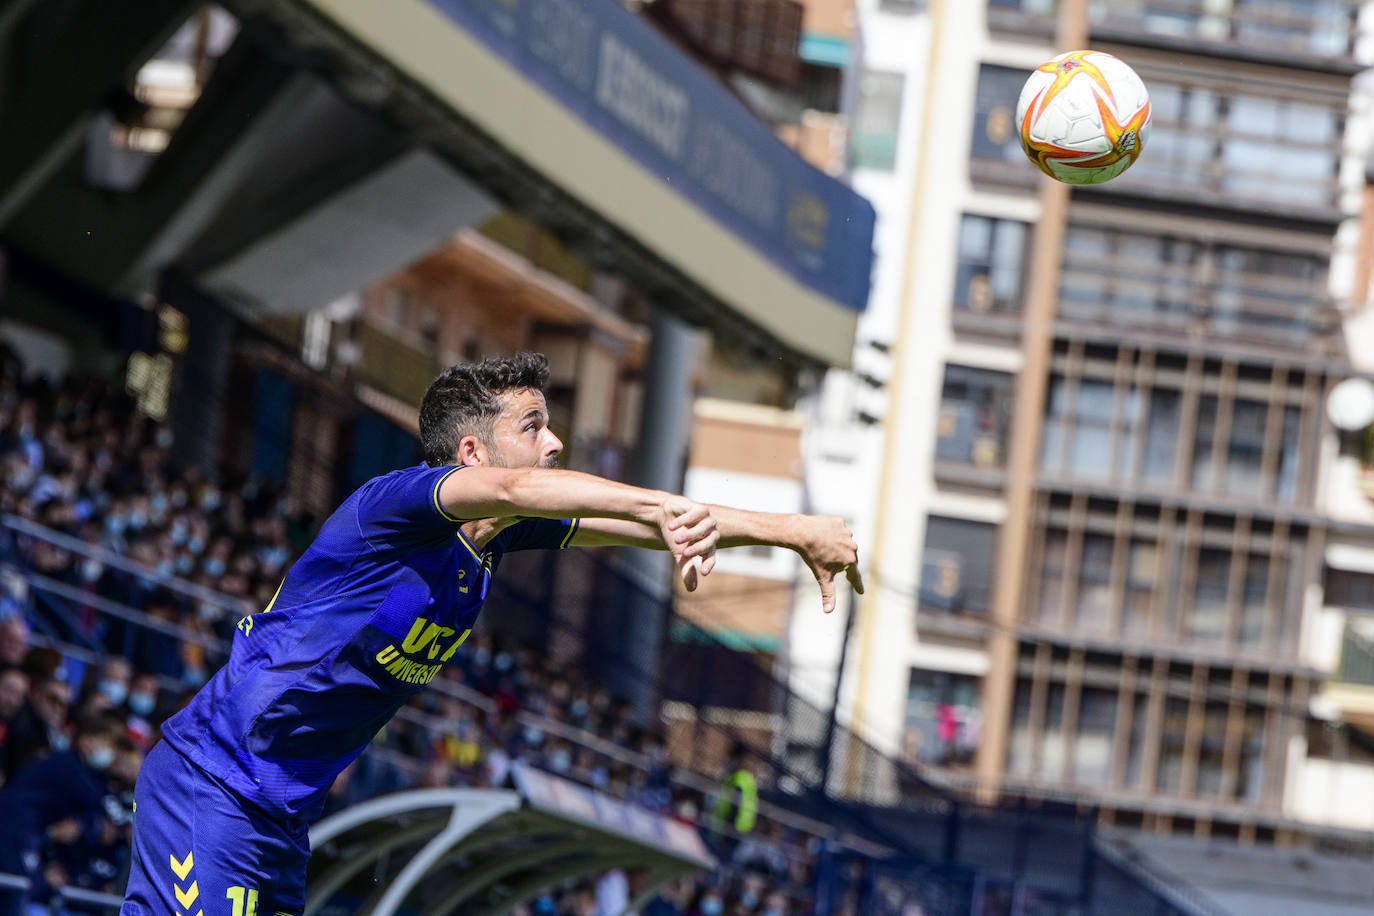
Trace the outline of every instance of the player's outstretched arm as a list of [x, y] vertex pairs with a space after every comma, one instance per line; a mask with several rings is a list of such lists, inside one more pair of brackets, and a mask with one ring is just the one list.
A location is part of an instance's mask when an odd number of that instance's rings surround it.
[[717, 537], [715, 521], [709, 508], [679, 495], [637, 487], [575, 471], [547, 468], [508, 469], [476, 466], [446, 476], [435, 494], [447, 517], [462, 519], [572, 518], [618, 521], [642, 532], [655, 548], [670, 550], [682, 570], [688, 590], [695, 589], [697, 573], [710, 574]]
[[[858, 565], [857, 546], [852, 533], [841, 519], [833, 517], [753, 512], [712, 504], [709, 509], [717, 530], [716, 548], [759, 545], [784, 547], [798, 553], [816, 578], [821, 591], [822, 605], [826, 614], [835, 608], [835, 578], [843, 573], [860, 594], [864, 588]], [[620, 545], [662, 549], [663, 543], [651, 528], [634, 522], [607, 518], [584, 518], [572, 540], [574, 546]]]

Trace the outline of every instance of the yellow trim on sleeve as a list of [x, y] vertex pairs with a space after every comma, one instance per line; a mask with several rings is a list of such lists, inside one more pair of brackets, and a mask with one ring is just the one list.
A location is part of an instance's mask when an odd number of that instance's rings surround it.
[[580, 518], [572, 518], [569, 529], [561, 543], [559, 549], [566, 549], [570, 544], [573, 537], [579, 528], [580, 522]]
[[456, 533], [457, 538], [462, 545], [467, 548], [472, 555], [480, 564], [484, 562], [482, 554], [475, 547], [467, 538], [460, 529]]
[[441, 503], [439, 497], [439, 491], [444, 482], [454, 473], [463, 468], [460, 465], [453, 468], [441, 477], [436, 483], [433, 490], [432, 497], [435, 508], [442, 518], [453, 523], [460, 523], [462, 520], [451, 515], [446, 512]]
[[284, 576], [283, 578], [274, 594], [266, 607], [262, 613], [266, 613], [271, 612], [284, 585]]

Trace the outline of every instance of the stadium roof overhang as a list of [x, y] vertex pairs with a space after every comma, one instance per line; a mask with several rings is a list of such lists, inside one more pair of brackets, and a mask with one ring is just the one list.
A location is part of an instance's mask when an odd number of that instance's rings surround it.
[[829, 364], [848, 365], [858, 313], [866, 305], [874, 213], [863, 197], [803, 162], [719, 84], [647, 24], [612, 0], [576, 3], [536, 0], [238, 0], [230, 7], [277, 18], [295, 42], [325, 55], [346, 92], [365, 105], [382, 109], [496, 195], [539, 216], [594, 259], [631, 277], [653, 300], [723, 334], [762, 335], [781, 350]]
[[489, 213], [493, 199], [534, 217], [595, 267], [625, 276], [647, 299], [715, 332], [804, 362], [845, 365], [868, 293], [874, 213], [867, 200], [800, 160], [731, 94], [643, 20], [609, 0], [226, 0], [242, 28], [169, 145], [135, 186], [110, 189], [90, 179], [93, 118], [126, 90], [132, 75], [198, 5], [190, 0], [151, 0], [129, 7], [87, 0], [61, 5], [0, 1], [0, 36], [9, 42], [18, 78], [3, 86], [0, 126], [9, 140], [0, 154], [0, 227], [11, 246], [95, 287], [125, 295], [162, 271], [174, 271], [233, 301], [236, 290], [269, 311], [311, 309], [403, 266]]
[[577, 879], [590, 879], [611, 868], [641, 872], [640, 903], [665, 882], [715, 865], [695, 829], [610, 798], [569, 781], [517, 764], [513, 771], [516, 790], [428, 789], [387, 795], [351, 806], [315, 825], [310, 832], [311, 856], [305, 916], [327, 912], [335, 905], [380, 916], [418, 912], [438, 916], [456, 912], [503, 913], [541, 893]]

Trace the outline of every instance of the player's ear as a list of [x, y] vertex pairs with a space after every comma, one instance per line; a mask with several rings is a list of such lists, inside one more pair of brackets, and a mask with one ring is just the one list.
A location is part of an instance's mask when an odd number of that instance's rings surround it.
[[458, 464], [468, 466], [480, 466], [488, 463], [488, 456], [486, 448], [476, 436], [468, 435], [462, 437], [458, 444], [455, 456]]

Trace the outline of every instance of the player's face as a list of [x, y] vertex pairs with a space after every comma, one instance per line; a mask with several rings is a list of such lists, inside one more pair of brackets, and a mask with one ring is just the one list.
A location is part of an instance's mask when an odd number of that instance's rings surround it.
[[505, 407], [493, 426], [493, 442], [488, 444], [488, 463], [497, 467], [517, 468], [526, 467], [556, 467], [563, 445], [548, 427], [548, 412], [543, 392], [532, 389], [518, 389], [501, 396]]

